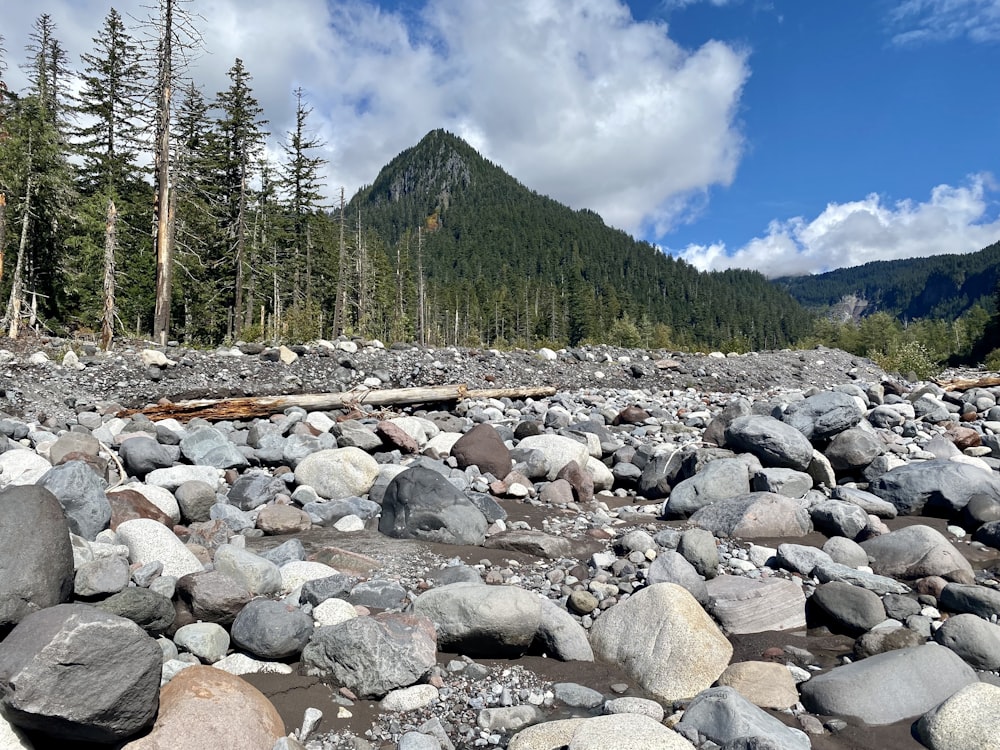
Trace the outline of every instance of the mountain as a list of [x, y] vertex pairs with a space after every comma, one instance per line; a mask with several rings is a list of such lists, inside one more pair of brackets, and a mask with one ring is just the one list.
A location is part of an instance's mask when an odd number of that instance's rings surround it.
[[927, 319], [955, 319], [977, 304], [988, 310], [994, 309], [993, 296], [1000, 277], [1000, 241], [975, 253], [946, 255], [891, 261], [879, 261], [811, 276], [785, 277], [774, 279], [775, 284], [786, 290], [804, 306], [817, 311], [825, 311], [848, 305], [854, 312], [867, 315], [877, 312], [886, 312], [902, 320]]
[[356, 194], [346, 210], [388, 245], [396, 247], [396, 263], [422, 268], [431, 318], [476, 332], [483, 341], [570, 342], [639, 336], [645, 344], [746, 348], [778, 348], [791, 342], [808, 331], [812, 317], [784, 290], [770, 283], [759, 273], [738, 270], [706, 273], [606, 225], [594, 211], [571, 209], [526, 187], [453, 134], [437, 129], [385, 165], [373, 183]]

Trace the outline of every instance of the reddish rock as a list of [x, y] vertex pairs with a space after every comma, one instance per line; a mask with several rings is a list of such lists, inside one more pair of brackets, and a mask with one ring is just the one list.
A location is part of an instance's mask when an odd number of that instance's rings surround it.
[[[473, 465], [477, 466], [482, 473], [489, 473], [498, 478], [504, 478], [510, 473], [511, 459], [509, 450], [495, 429], [490, 424], [482, 423], [475, 426], [455, 442], [450, 454], [456, 459], [459, 468], [463, 469]], [[530, 481], [526, 486], [531, 486]]]
[[271, 750], [278, 739], [285, 735], [285, 727], [274, 705], [257, 689], [239, 677], [212, 667], [198, 665], [183, 670], [161, 690], [159, 713], [152, 731], [149, 735], [125, 745], [123, 750], [174, 750], [178, 748], [212, 748], [216, 750]]
[[593, 478], [590, 473], [583, 468], [575, 461], [570, 461], [557, 473], [557, 479], [564, 479], [569, 482], [572, 486], [578, 502], [583, 503], [588, 503], [593, 500], [594, 494], [594, 487]]
[[231, 625], [236, 616], [253, 597], [250, 591], [229, 576], [217, 571], [204, 571], [183, 576], [176, 583], [176, 597], [179, 602], [186, 606], [195, 619], [225, 625]]
[[646, 410], [634, 405], [631, 405], [621, 410], [618, 415], [614, 418], [612, 424], [616, 425], [627, 424], [641, 424], [651, 416]]
[[347, 575], [366, 578], [373, 572], [382, 566], [377, 559], [361, 554], [330, 546], [321, 549], [309, 556], [309, 560], [326, 564]]
[[375, 431], [377, 435], [388, 447], [398, 449], [405, 454], [414, 454], [419, 452], [419, 446], [414, 438], [409, 435], [399, 426], [388, 420], [384, 420], [377, 423]]
[[975, 429], [952, 424], [947, 429], [945, 433], [945, 437], [955, 444], [961, 451], [971, 447], [977, 447], [981, 445], [981, 436]]
[[157, 521], [169, 527], [173, 524], [172, 519], [140, 493], [134, 490], [125, 489], [106, 493], [112, 512], [110, 523], [110, 529], [116, 530], [118, 525], [126, 521], [143, 518]]

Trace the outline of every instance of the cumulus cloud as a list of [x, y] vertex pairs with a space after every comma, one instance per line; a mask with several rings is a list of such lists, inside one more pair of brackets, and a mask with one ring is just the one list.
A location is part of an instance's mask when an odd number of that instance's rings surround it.
[[[293, 88], [302, 86], [314, 111], [309, 124], [326, 143], [331, 194], [342, 184], [349, 193], [374, 180], [378, 169], [433, 128], [444, 127], [469, 140], [480, 151], [531, 188], [577, 208], [596, 209], [609, 223], [639, 235], [649, 229], [661, 235], [698, 205], [710, 187], [732, 182], [745, 145], [735, 115], [749, 71], [746, 52], [713, 40], [694, 50], [682, 48], [669, 38], [667, 25], [654, 21], [636, 22], [622, 0], [426, 0], [421, 7], [390, 11], [370, 0], [200, 0], [188, 6], [200, 13], [206, 50], [191, 72], [209, 97], [228, 86], [227, 71], [237, 56], [242, 57], [273, 133], [272, 147], [293, 124]], [[111, 3], [94, 0], [58, 0], [48, 4], [60, 38], [73, 60], [88, 49]], [[17, 3], [5, 15], [8, 57], [17, 61], [34, 17], [27, 3]], [[122, 11], [145, 16], [141, 0], [115, 5]]]
[[899, 46], [966, 38], [974, 42], [984, 43], [1000, 41], [1000, 4], [995, 0], [903, 0], [890, 10], [889, 18], [893, 42]]
[[811, 220], [801, 217], [771, 222], [764, 236], [755, 238], [732, 252], [723, 244], [691, 245], [677, 254], [702, 270], [719, 270], [727, 268], [757, 269], [769, 277], [823, 272], [834, 268], [855, 266], [872, 261], [928, 256], [937, 254], [974, 252], [1000, 239], [1000, 218], [988, 199], [988, 194], [997, 190], [997, 185], [989, 174], [971, 175], [963, 186], [939, 185], [932, 190], [928, 200], [921, 202], [906, 200], [889, 203], [877, 194], [870, 194], [862, 200], [829, 204], [823, 212]]

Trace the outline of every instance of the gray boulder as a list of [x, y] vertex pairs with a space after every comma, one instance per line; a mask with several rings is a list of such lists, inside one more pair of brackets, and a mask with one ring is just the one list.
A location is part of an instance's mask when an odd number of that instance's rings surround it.
[[230, 504], [243, 511], [248, 511], [273, 501], [279, 493], [288, 493], [288, 486], [280, 477], [276, 477], [264, 472], [250, 472], [239, 476], [229, 489], [227, 499]]
[[682, 586], [692, 594], [698, 602], [704, 606], [708, 601], [708, 593], [705, 580], [688, 560], [675, 550], [664, 550], [656, 557], [647, 570], [646, 580], [648, 584], [665, 583], [672, 583]]
[[483, 545], [488, 524], [484, 515], [466, 496], [439, 473], [422, 467], [416, 466], [396, 476], [390, 483], [382, 500], [382, 513], [379, 523], [379, 532], [395, 538], [412, 538], [451, 544]]
[[834, 391], [824, 391], [791, 404], [782, 416], [782, 421], [798, 430], [811, 441], [824, 441], [858, 424], [863, 416], [863, 411], [854, 398], [848, 394]]
[[970, 562], [940, 532], [926, 525], [912, 525], [862, 542], [861, 546], [870, 558], [873, 570], [878, 574], [908, 580], [913, 580], [929, 576], [940, 576], [950, 581], [967, 584], [974, 583], [974, 575]]
[[1000, 668], [1000, 627], [973, 614], [964, 613], [952, 616], [943, 622], [933, 636], [936, 642], [951, 649], [975, 669], [993, 671]]
[[922, 715], [953, 695], [960, 689], [978, 681], [975, 671], [953, 652], [935, 643], [930, 643], [917, 647], [891, 651], [838, 667], [812, 678], [800, 686], [802, 701], [809, 712], [827, 715], [850, 716], [872, 725], [884, 725]]
[[885, 609], [879, 596], [873, 592], [844, 582], [834, 581], [818, 586], [809, 600], [810, 612], [819, 623], [827, 625], [833, 632], [841, 633], [856, 637], [868, 631], [886, 619]]
[[948, 583], [942, 590], [938, 598], [939, 606], [947, 611], [958, 613], [970, 613], [989, 620], [994, 616], [1000, 616], [1000, 591], [990, 587], [979, 585], [970, 585], [954, 583]]
[[707, 463], [703, 469], [693, 476], [678, 483], [670, 492], [669, 497], [664, 506], [664, 515], [668, 518], [685, 518], [706, 505], [721, 499], [745, 494], [750, 491], [749, 469], [746, 462], [737, 458], [720, 458]]
[[834, 562], [830, 563], [820, 562], [813, 570], [813, 575], [822, 583], [834, 581], [842, 581], [872, 591], [877, 594], [881, 595], [889, 593], [898, 594], [904, 594], [909, 592], [910, 588], [890, 577], [879, 575]]
[[867, 528], [869, 522], [868, 515], [863, 509], [856, 505], [836, 500], [828, 500], [810, 507], [810, 517], [815, 528], [828, 536], [841, 536], [854, 540]]
[[831, 493], [832, 498], [853, 504], [859, 507], [867, 513], [885, 519], [895, 518], [897, 514], [896, 506], [872, 493], [852, 487], [844, 486], [834, 487]]
[[1000, 687], [984, 682], [978, 682], [962, 688], [938, 706], [924, 715], [917, 724], [916, 733], [923, 745], [931, 750], [970, 750], [974, 748], [991, 748], [1000, 747]]
[[50, 469], [36, 482], [37, 486], [47, 489], [57, 498], [64, 511], [71, 532], [92, 542], [99, 532], [107, 528], [111, 518], [111, 506], [105, 494], [107, 483], [94, 472], [86, 462], [73, 460]]
[[290, 606], [283, 602], [264, 599], [255, 599], [244, 606], [233, 622], [231, 632], [233, 642], [242, 649], [255, 657], [263, 659], [284, 659], [298, 655], [308, 642], [313, 632], [313, 619], [299, 608]]
[[175, 620], [176, 612], [171, 599], [161, 594], [145, 588], [129, 587], [101, 601], [94, 604], [96, 608], [114, 615], [130, 620], [147, 632], [154, 636], [159, 635], [169, 629]]
[[365, 495], [373, 485], [379, 474], [379, 466], [375, 459], [367, 453], [356, 447], [319, 450], [301, 461], [295, 469], [296, 482], [312, 487], [321, 498], [334, 500]]
[[855, 474], [861, 471], [885, 451], [884, 445], [877, 436], [866, 430], [859, 428], [851, 428], [835, 436], [825, 450], [824, 454], [830, 462], [835, 471], [842, 473]]
[[424, 678], [436, 662], [436, 642], [433, 622], [424, 617], [394, 613], [384, 613], [369, 617], [357, 617], [338, 624], [316, 629], [302, 653], [301, 661], [306, 673], [335, 681], [363, 698], [381, 698], [392, 690], [412, 685]]
[[801, 586], [795, 582], [780, 578], [758, 579], [729, 575], [717, 577], [706, 584], [709, 597], [708, 610], [727, 632], [737, 634], [800, 629], [806, 626], [806, 600]]
[[154, 439], [144, 436], [135, 436], [123, 441], [119, 449], [119, 456], [127, 471], [131, 475], [142, 479], [151, 471], [172, 466], [178, 457], [177, 447], [171, 448], [159, 443]]
[[73, 596], [74, 564], [68, 524], [58, 500], [51, 492], [35, 485], [14, 485], [0, 491], [0, 635], [32, 613], [67, 601]]
[[1000, 482], [994, 474], [975, 466], [946, 459], [936, 459], [930, 461], [910, 463], [890, 470], [871, 482], [870, 491], [893, 504], [901, 514], [920, 514], [952, 516], [961, 511], [973, 496], [981, 494], [1000, 501]]
[[714, 535], [710, 531], [699, 528], [692, 528], [682, 532], [678, 545], [677, 550], [695, 569], [702, 576], [707, 579], [714, 578], [718, 573], [720, 558]]
[[824, 551], [811, 546], [788, 543], [781, 543], [777, 549], [777, 559], [782, 568], [806, 576], [810, 576], [817, 565], [833, 562], [832, 558]]
[[676, 729], [685, 734], [695, 731], [720, 745], [743, 738], [750, 738], [763, 741], [763, 746], [775, 750], [810, 750], [811, 743], [807, 735], [801, 731], [788, 727], [779, 720], [745, 698], [733, 687], [723, 686], [708, 689], [698, 694], [687, 707]]
[[760, 415], [751, 415], [734, 419], [725, 431], [727, 447], [756, 455], [764, 466], [785, 467], [803, 471], [808, 468], [813, 456], [813, 448], [808, 439], [795, 428], [772, 417]]
[[796, 500], [771, 493], [751, 493], [718, 501], [697, 511], [690, 519], [694, 525], [708, 530], [717, 536], [750, 539], [766, 537], [801, 537], [812, 531], [812, 524], [807, 510]]
[[754, 474], [751, 480], [750, 490], [757, 492], [770, 492], [794, 498], [801, 498], [813, 487], [814, 479], [809, 473], [787, 468], [770, 467], [762, 469]]
[[[515, 586], [492, 586], [476, 583], [456, 583], [426, 591], [417, 598], [413, 606], [414, 613], [428, 618], [435, 624], [439, 647], [473, 656], [511, 657], [525, 654], [538, 637], [542, 618], [542, 599], [530, 591]], [[565, 634], [569, 637], [583, 635], [582, 627], [574, 621], [575, 628], [566, 629]], [[553, 656], [564, 659], [558, 640], [549, 644]]]
[[194, 427], [190, 427], [180, 443], [181, 452], [192, 464], [211, 466], [218, 469], [243, 468], [249, 465], [248, 460], [230, 440], [219, 429], [206, 425], [199, 425]]
[[153, 724], [158, 704], [162, 651], [155, 641], [133, 622], [82, 604], [61, 604], [29, 615], [0, 644], [0, 707], [8, 721], [23, 729], [34, 730], [56, 739], [114, 744]]
[[230, 626], [237, 615], [253, 596], [249, 589], [234, 578], [218, 570], [195, 572], [181, 577], [177, 582], [176, 589], [177, 597], [189, 610], [196, 619]]

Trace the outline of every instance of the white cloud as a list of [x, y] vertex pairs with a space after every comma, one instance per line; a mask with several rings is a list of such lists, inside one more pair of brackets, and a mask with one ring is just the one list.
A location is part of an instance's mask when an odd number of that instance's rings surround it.
[[917, 203], [907, 199], [889, 205], [880, 195], [872, 194], [861, 200], [830, 205], [812, 221], [799, 217], [770, 223], [766, 234], [731, 252], [722, 244], [690, 245], [678, 254], [700, 269], [750, 268], [771, 276], [817, 273], [835, 268], [857, 266], [870, 261], [932, 256], [937, 254], [975, 252], [1000, 239], [1000, 218], [986, 196], [998, 187], [989, 174], [971, 175], [964, 186], [939, 185], [933, 189], [927, 201]]
[[[528, 186], [572, 206], [596, 210], [611, 224], [637, 234], [650, 227], [662, 234], [693, 209], [712, 185], [730, 185], [743, 151], [743, 140], [734, 116], [749, 72], [745, 52], [715, 41], [689, 51], [671, 41], [665, 23], [634, 21], [621, 0], [428, 0], [419, 10], [387, 11], [371, 0], [198, 0], [189, 6], [201, 14], [207, 54], [197, 61], [194, 73], [209, 97], [229, 85], [226, 73], [236, 56], [242, 57], [277, 142], [293, 124], [293, 88], [302, 85], [314, 110], [310, 125], [328, 143], [330, 194], [344, 184], [348, 194], [374, 180], [379, 168], [435, 127], [454, 131]], [[57, 0], [48, 4], [60, 38], [74, 63], [87, 50], [111, 4], [94, 0]], [[9, 60], [18, 62], [35, 14], [20, 2], [5, 13], [4, 26]], [[115, 4], [121, 12], [145, 17], [144, 0]], [[15, 89], [22, 84], [7, 74]]]
[[910, 45], [924, 42], [943, 41], [964, 38], [980, 43], [1000, 41], [1000, 3], [996, 0], [902, 0], [889, 13], [890, 26], [893, 32], [892, 42], [899, 45]]

